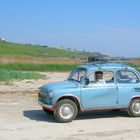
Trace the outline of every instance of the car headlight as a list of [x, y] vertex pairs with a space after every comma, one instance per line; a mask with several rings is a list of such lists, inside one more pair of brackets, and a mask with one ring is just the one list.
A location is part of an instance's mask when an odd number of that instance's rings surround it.
[[48, 92], [50, 98], [54, 97], [53, 96], [53, 92], [51, 91]]

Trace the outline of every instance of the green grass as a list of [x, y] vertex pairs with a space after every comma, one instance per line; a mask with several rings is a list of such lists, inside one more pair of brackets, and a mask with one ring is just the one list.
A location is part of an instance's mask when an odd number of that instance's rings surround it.
[[138, 64], [129, 63], [128, 65], [134, 68], [138, 71], [140, 72], [140, 65]]
[[79, 65], [77, 64], [22, 64], [11, 63], [7, 64], [0, 64], [0, 69], [12, 70], [23, 71], [70, 71]]
[[31, 79], [35, 79], [46, 78], [46, 76], [41, 74], [33, 73], [26, 72], [22, 72], [10, 70], [2, 70], [1, 68], [0, 73], [0, 81], [5, 81], [18, 80]]
[[93, 53], [77, 52], [67, 51], [62, 49], [50, 48], [37, 45], [20, 44], [13, 43], [3, 42], [0, 41], [0, 55], [13, 56], [27, 56], [34, 57], [51, 58], [82, 58], [90, 56], [95, 56], [96, 54], [97, 53]]
[[[24, 71], [43, 71], [41, 72], [46, 71], [59, 71], [63, 72], [66, 71], [70, 71], [77, 67], [78, 66], [82, 64], [28, 64], [12, 63], [8, 63], [6, 64], [0, 64], [0, 70], [2, 69], [9, 70]], [[139, 71], [140, 71], [140, 66], [132, 65], [134, 64], [129, 64], [129, 66], [133, 67]]]
[[140, 72], [140, 67], [138, 66], [134, 66], [135, 69]]

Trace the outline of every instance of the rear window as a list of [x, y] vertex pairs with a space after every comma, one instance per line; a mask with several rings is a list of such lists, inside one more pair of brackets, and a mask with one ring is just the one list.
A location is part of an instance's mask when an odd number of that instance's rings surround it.
[[138, 83], [139, 81], [139, 80], [136, 74], [133, 72], [126, 70], [121, 70], [117, 72], [117, 82], [120, 83], [133, 83], [131, 84], [135, 83]]

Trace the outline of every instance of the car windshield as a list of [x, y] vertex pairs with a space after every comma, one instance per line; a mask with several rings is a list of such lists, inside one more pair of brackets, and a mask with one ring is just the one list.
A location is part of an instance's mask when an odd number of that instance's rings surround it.
[[82, 80], [86, 73], [86, 70], [82, 68], [78, 68], [74, 69], [71, 73], [68, 78], [68, 80], [73, 80], [78, 82], [82, 81]]

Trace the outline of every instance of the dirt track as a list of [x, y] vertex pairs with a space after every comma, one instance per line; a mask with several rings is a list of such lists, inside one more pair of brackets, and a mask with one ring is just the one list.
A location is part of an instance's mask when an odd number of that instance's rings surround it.
[[66, 80], [69, 74], [70, 73], [62, 72], [38, 72], [47, 76], [47, 79], [31, 80], [14, 81], [11, 82], [7, 84], [8, 83], [0, 83], [0, 93], [11, 93], [9, 94], [13, 93], [20, 94], [25, 93], [23, 94], [27, 93], [26, 94], [36, 93], [39, 87], [44, 84], [46, 83], [58, 81], [62, 81]]
[[37, 97], [34, 95], [0, 95], [0, 140], [8, 140], [12, 139], [15, 140], [63, 140], [61, 139], [70, 140], [99, 140], [123, 140], [125, 139], [130, 140], [135, 139], [139, 140], [140, 136], [140, 118], [130, 118], [126, 111], [115, 112], [109, 111], [103, 111], [86, 113], [82, 113], [77, 116], [76, 120], [70, 123], [62, 124], [55, 121], [54, 117], [46, 114], [40, 107], [37, 102]]
[[[53, 116], [50, 116], [45, 113], [38, 104], [37, 99], [37, 95], [33, 94], [29, 95], [9, 94], [0, 94], [0, 140], [57, 140], [112, 140], [140, 140], [140, 118], [133, 118], [129, 117], [126, 111], [113, 112], [111, 111], [102, 111], [86, 113], [80, 113], [74, 121], [70, 123], [62, 124], [56, 122]], [[57, 78], [56, 79], [50, 78], [49, 81], [57, 80], [62, 79], [68, 75], [66, 74], [59, 74], [54, 73]], [[36, 88], [34, 87], [28, 91], [32, 91]], [[27, 83], [32, 84], [34, 83], [27, 82]], [[20, 86], [16, 88], [17, 91]]]

